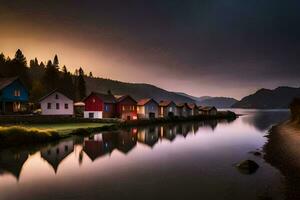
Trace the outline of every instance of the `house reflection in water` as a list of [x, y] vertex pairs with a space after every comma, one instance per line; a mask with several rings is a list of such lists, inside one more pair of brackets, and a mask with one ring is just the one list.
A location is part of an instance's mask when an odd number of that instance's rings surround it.
[[118, 131], [117, 138], [117, 145], [116, 145], [118, 150], [125, 154], [126, 154], [130, 151], [136, 146], [137, 142], [137, 134], [135, 133], [135, 129], [132, 129], [128, 130], [123, 130], [119, 132]]
[[0, 152], [0, 175], [8, 173], [13, 175], [17, 180], [19, 180], [22, 169], [25, 162], [27, 161], [28, 157], [28, 152], [14, 152], [9, 150], [5, 150]]
[[163, 125], [165, 126], [160, 126], [160, 135], [161, 139], [164, 138], [172, 142], [176, 137], [176, 133], [178, 129], [178, 126], [170, 125]]
[[107, 133], [103, 134], [97, 134], [92, 136], [88, 139], [84, 141], [83, 148], [83, 150], [92, 161], [96, 160], [96, 159], [112, 152], [115, 147], [115, 145], [113, 141], [114, 140], [113, 135], [115, 134], [111, 133]]
[[156, 143], [158, 142], [159, 138], [158, 126], [153, 126], [146, 128], [142, 128], [138, 130], [138, 140], [139, 142], [147, 145], [152, 148], [153, 148]]
[[49, 163], [53, 168], [55, 172], [56, 173], [57, 173], [58, 167], [61, 162], [70, 154], [74, 151], [74, 144], [72, 140], [68, 140], [70, 141], [63, 141], [56, 145], [51, 146], [47, 148], [41, 150], [41, 157]]

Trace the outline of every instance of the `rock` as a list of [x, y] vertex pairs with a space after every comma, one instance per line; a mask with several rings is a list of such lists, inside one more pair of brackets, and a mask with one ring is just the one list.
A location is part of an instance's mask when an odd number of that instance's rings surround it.
[[252, 152], [248, 152], [256, 156], [261, 156], [263, 154], [261, 152], [257, 151], [250, 151]]
[[236, 165], [236, 166], [241, 173], [246, 174], [252, 174], [256, 172], [259, 167], [259, 165], [255, 162], [251, 160], [245, 160], [241, 162]]

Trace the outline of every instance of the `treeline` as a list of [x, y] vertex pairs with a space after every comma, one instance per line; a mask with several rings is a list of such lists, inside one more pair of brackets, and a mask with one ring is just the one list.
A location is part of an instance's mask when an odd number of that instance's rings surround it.
[[[30, 94], [30, 100], [34, 102], [38, 101], [42, 96], [56, 89], [62, 92], [69, 97], [77, 101], [83, 99], [86, 95], [86, 86], [84, 78], [86, 76], [82, 68], [76, 69], [74, 73], [72, 73], [68, 70], [66, 66], [60, 66], [59, 60], [57, 55], [54, 56], [53, 60], [49, 60], [47, 63], [39, 62], [37, 58], [29, 61], [29, 64], [26, 58], [20, 49], [18, 49], [15, 54], [13, 59], [6, 57], [2, 52], [0, 55], [0, 77], [4, 78], [7, 77], [13, 77], [18, 76], [22, 80], [29, 90]], [[90, 72], [89, 76], [92, 76], [92, 73]]]

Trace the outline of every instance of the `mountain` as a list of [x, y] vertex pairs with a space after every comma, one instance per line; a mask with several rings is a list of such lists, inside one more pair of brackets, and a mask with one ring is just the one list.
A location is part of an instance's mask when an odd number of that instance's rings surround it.
[[273, 90], [267, 89], [261, 89], [256, 92], [255, 93], [245, 97], [241, 100], [233, 105], [232, 107], [235, 108], [245, 108], [266, 109], [284, 109], [289, 107], [289, 105], [295, 97], [300, 97], [300, 88], [286, 87], [279, 87]]
[[209, 106], [214, 106], [218, 108], [229, 108], [235, 103], [239, 101], [233, 98], [227, 97], [214, 97], [208, 96], [196, 97], [183, 93], [178, 92], [177, 94], [179, 94], [183, 96], [185, 96], [194, 100], [198, 105]]
[[153, 85], [148, 84], [134, 83], [127, 83], [108, 79], [98, 78], [94, 78], [86, 77], [85, 79], [86, 83], [87, 93], [88, 94], [93, 91], [95, 92], [106, 93], [107, 93], [109, 89], [113, 94], [128, 94], [132, 96], [134, 98], [138, 100], [138, 99], [147, 98], [152, 98], [158, 101], [166, 99], [164, 100], [172, 100], [176, 102], [196, 102], [193, 99], [186, 96], [181, 95], [177, 93], [164, 90]]
[[225, 97], [210, 97], [212, 98], [205, 99], [199, 102], [200, 105], [207, 106], [214, 106], [218, 108], [229, 108], [234, 104], [239, 101], [233, 98]]
[[178, 94], [182, 96], [184, 96], [188, 98], [192, 99], [196, 102], [200, 102], [207, 99], [211, 98], [213, 97], [207, 96], [197, 97], [181, 92], [175, 92]]

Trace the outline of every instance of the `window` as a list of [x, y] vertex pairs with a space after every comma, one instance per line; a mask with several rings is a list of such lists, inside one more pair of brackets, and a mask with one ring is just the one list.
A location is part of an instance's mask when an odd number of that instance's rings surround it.
[[47, 109], [51, 109], [51, 103], [48, 103], [47, 105]]
[[105, 105], [105, 109], [104, 107], [105, 111], [105, 112], [109, 112], [109, 105]]
[[58, 103], [56, 103], [56, 109], [60, 109], [60, 104]]
[[92, 101], [94, 104], [96, 102], [95, 98], [93, 98]]
[[55, 99], [59, 99], [59, 97], [57, 93], [55, 96]]
[[125, 111], [125, 106], [122, 106], [122, 110]]
[[173, 111], [172, 107], [170, 107], [169, 110], [171, 113]]
[[20, 94], [20, 90], [16, 90], [18, 89], [14, 90], [14, 96], [16, 97], [20, 97], [21, 95]]
[[68, 109], [69, 107], [69, 105], [67, 104], [65, 104], [65, 109]]

